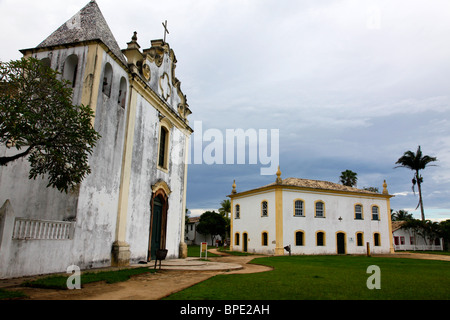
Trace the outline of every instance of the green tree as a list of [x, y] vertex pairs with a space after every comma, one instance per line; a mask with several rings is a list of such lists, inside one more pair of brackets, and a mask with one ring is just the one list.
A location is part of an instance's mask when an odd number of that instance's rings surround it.
[[221, 202], [221, 207], [219, 208], [219, 212], [224, 218], [226, 222], [226, 232], [225, 237], [228, 238], [230, 233], [231, 225], [231, 221], [229, 216], [231, 212], [231, 203], [229, 199], [226, 199]]
[[450, 249], [449, 245], [450, 241], [450, 219], [446, 219], [448, 220], [442, 221], [439, 223], [439, 227], [440, 231], [439, 232], [439, 236], [444, 238], [444, 246], [445, 246], [447, 251], [449, 251]]
[[69, 81], [59, 80], [61, 74], [33, 58], [22, 58], [21, 60], [13, 61], [6, 63], [0, 62], [0, 144], [4, 144], [15, 152], [9, 151], [9, 155], [0, 157], [0, 165], [5, 166], [9, 163], [26, 156], [31, 167], [29, 174], [29, 179], [35, 179], [39, 176], [47, 176], [49, 181], [47, 187], [53, 187], [65, 192], [78, 184], [91, 172], [88, 162], [88, 157], [92, 152], [100, 136], [93, 128], [92, 121], [94, 114], [90, 107], [82, 105], [76, 106], [72, 104], [73, 89]]
[[227, 200], [224, 200], [220, 203], [221, 207], [219, 209], [219, 213], [224, 217], [228, 218], [230, 213], [231, 213], [231, 203], [229, 199], [225, 199]]
[[185, 223], [184, 226], [187, 234], [187, 226], [189, 221], [190, 213], [189, 209], [187, 207], [185, 210], [185, 219], [184, 221]]
[[393, 212], [392, 217], [392, 221], [406, 221], [411, 220], [413, 219], [413, 215], [409, 213], [405, 210], [399, 210], [395, 212]]
[[226, 222], [224, 218], [220, 214], [213, 211], [206, 211], [200, 216], [199, 223], [197, 226], [197, 232], [203, 235], [211, 235], [212, 244], [210, 245], [214, 245], [214, 242], [217, 236], [224, 236], [226, 231]]
[[441, 235], [442, 231], [440, 227], [439, 223], [428, 220], [423, 220], [411, 219], [406, 221], [406, 223], [402, 225], [401, 229], [410, 229], [413, 233], [421, 236], [424, 240], [426, 244], [431, 243], [434, 239], [439, 237]]
[[369, 191], [373, 192], [380, 193], [378, 188], [376, 187], [364, 187], [363, 190]]
[[404, 152], [403, 156], [397, 160], [396, 164], [400, 165], [394, 168], [402, 167], [407, 168], [415, 172], [412, 181], [413, 186], [412, 187], [414, 194], [415, 192], [414, 188], [417, 183], [419, 195], [419, 202], [416, 208], [421, 207], [421, 215], [422, 221], [425, 221], [425, 217], [423, 203], [422, 193], [421, 186], [423, 182], [423, 178], [420, 174], [420, 170], [424, 169], [431, 163], [437, 161], [437, 157], [431, 157], [427, 155], [423, 155], [419, 145], [416, 153], [409, 151]]
[[346, 186], [353, 187], [355, 187], [357, 184], [357, 173], [354, 172], [350, 170], [346, 170], [346, 171], [341, 172], [340, 181], [340, 183]]

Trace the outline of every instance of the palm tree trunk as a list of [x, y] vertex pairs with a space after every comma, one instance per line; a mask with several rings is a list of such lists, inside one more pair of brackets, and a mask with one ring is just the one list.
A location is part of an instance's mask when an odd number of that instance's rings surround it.
[[419, 173], [417, 169], [416, 174], [416, 179], [418, 187], [419, 195], [419, 202], [421, 210], [421, 217], [422, 221], [425, 221], [425, 217], [424, 212], [423, 203], [421, 189], [421, 184], [419, 176]]

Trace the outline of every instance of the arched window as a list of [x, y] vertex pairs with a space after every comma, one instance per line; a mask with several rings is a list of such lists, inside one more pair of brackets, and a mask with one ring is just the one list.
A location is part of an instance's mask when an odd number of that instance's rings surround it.
[[379, 220], [379, 210], [378, 206], [372, 206], [372, 220]]
[[41, 59], [42, 64], [50, 68], [51, 66], [51, 62], [50, 58], [46, 57], [48, 58], [45, 58]]
[[104, 70], [103, 80], [102, 91], [106, 96], [110, 97], [111, 93], [112, 84], [113, 76], [113, 72], [111, 64], [107, 63], [106, 64]]
[[380, 238], [380, 234], [378, 233], [374, 233], [373, 238], [374, 236], [374, 246], [381, 246]]
[[322, 231], [318, 231], [316, 234], [316, 245], [319, 246], [325, 246], [325, 233]]
[[240, 245], [240, 237], [239, 233], [236, 233], [235, 236], [235, 245], [238, 246]]
[[263, 201], [261, 204], [261, 216], [263, 217], [267, 217], [268, 215], [268, 203], [267, 201]]
[[240, 218], [240, 206], [238, 203], [235, 207], [235, 218], [238, 219]]
[[76, 84], [78, 65], [78, 56], [74, 54], [72, 54], [66, 58], [64, 65], [63, 74], [63, 79], [71, 82], [72, 89], [73, 88], [74, 88]]
[[295, 236], [295, 245], [298, 246], [304, 246], [304, 232], [302, 231], [296, 231]]
[[159, 167], [167, 170], [168, 166], [168, 143], [169, 133], [168, 129], [164, 126], [161, 126], [160, 133], [159, 144], [159, 148], [158, 165]]
[[303, 210], [304, 206], [304, 202], [301, 200], [295, 200], [294, 205], [294, 216], [304, 216], [304, 212]]
[[357, 242], [357, 246], [362, 246], [364, 245], [364, 241], [363, 234], [362, 232], [358, 232], [356, 235]]
[[262, 246], [267, 246], [268, 244], [268, 234], [267, 232], [263, 232], [262, 235]]
[[169, 168], [170, 151], [171, 131], [173, 125], [167, 117], [160, 117], [159, 139], [158, 143], [157, 168], [167, 173]]
[[363, 218], [363, 208], [361, 204], [356, 204], [354, 207], [354, 215], [355, 219], [362, 220]]
[[325, 217], [325, 206], [323, 202], [321, 201], [317, 201], [315, 204], [315, 217]]
[[125, 108], [126, 104], [127, 94], [127, 82], [125, 78], [126, 77], [122, 77], [120, 81], [120, 87], [118, 97], [118, 104], [123, 108]]

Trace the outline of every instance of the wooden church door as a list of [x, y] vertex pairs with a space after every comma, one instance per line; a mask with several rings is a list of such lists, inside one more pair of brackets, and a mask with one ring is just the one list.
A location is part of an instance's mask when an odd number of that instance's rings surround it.
[[166, 230], [167, 210], [167, 201], [161, 196], [154, 196], [152, 203], [152, 210], [150, 227], [149, 246], [148, 261], [156, 259], [156, 251], [159, 249], [165, 249]]

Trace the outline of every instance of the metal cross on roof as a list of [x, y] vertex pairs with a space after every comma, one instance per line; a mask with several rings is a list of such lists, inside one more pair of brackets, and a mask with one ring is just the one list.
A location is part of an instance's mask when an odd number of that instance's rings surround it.
[[164, 24], [163, 22], [162, 24], [164, 28], [164, 44], [166, 41], [166, 33], [169, 34], [170, 34], [167, 28], [167, 21], [166, 19]]

